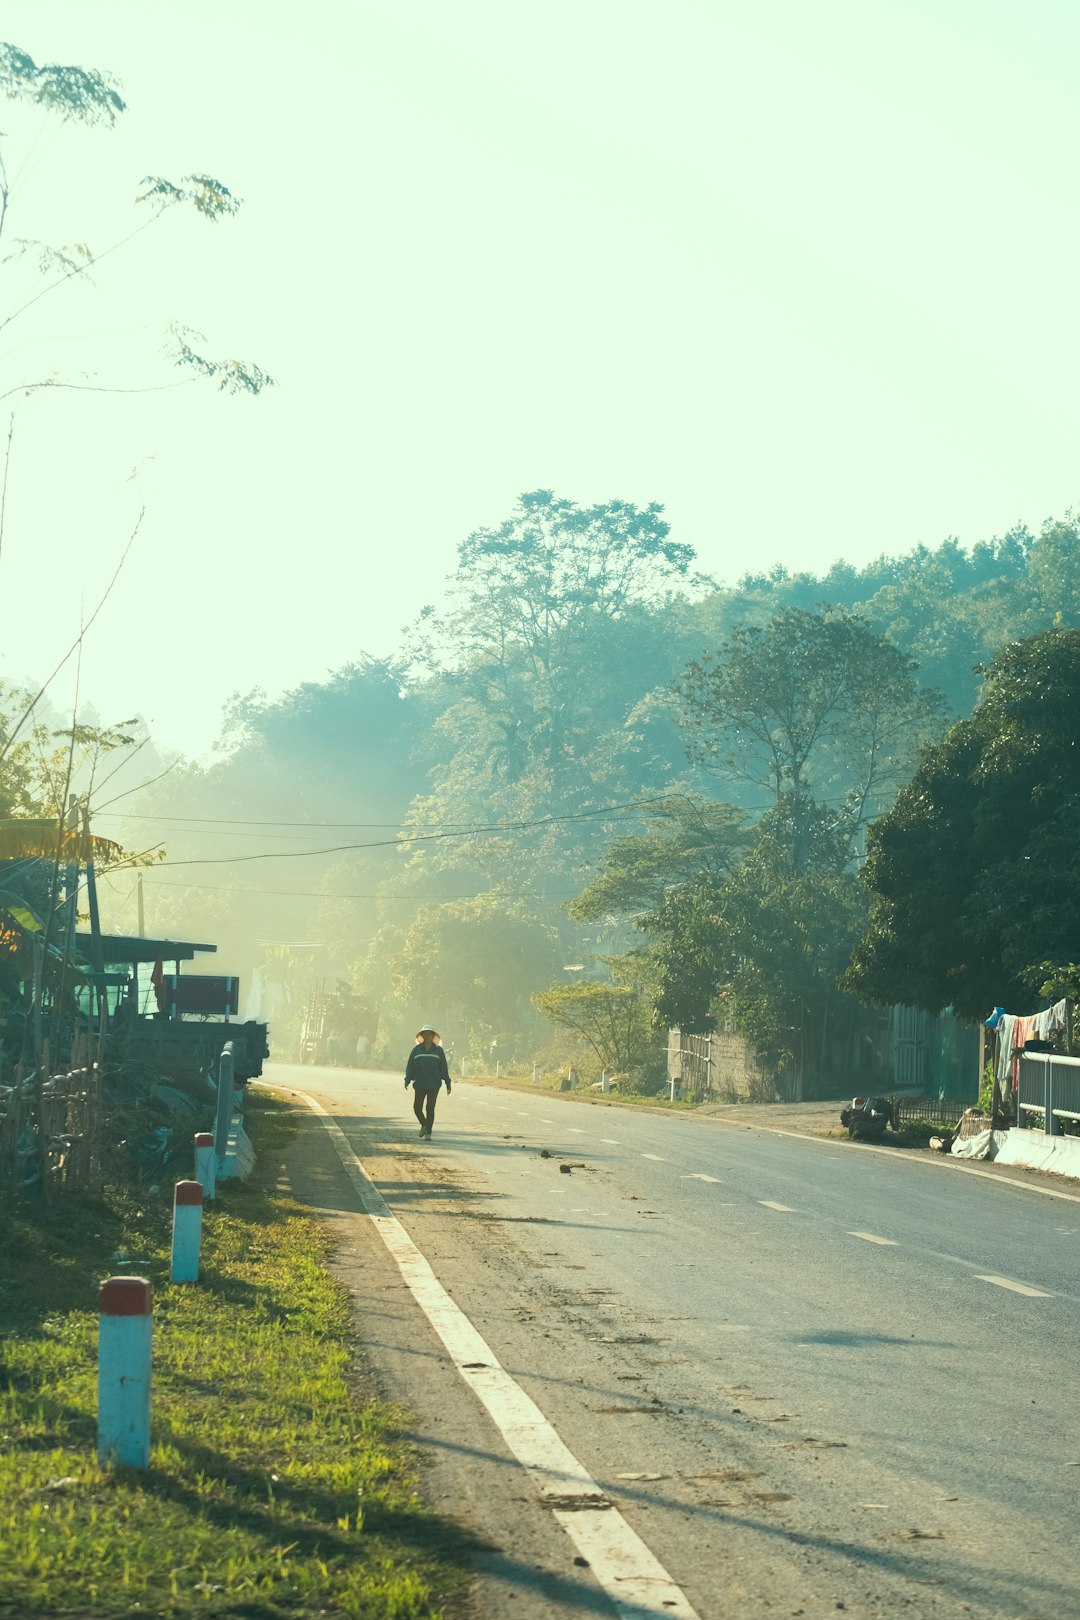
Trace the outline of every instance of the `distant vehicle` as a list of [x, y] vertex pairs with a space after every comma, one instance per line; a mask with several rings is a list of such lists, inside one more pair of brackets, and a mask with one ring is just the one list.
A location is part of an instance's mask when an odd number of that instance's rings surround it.
[[299, 1052], [299, 1062], [311, 1065], [350, 1066], [363, 1063], [372, 1043], [371, 1031], [377, 1023], [377, 1013], [363, 996], [340, 979], [333, 987], [321, 980], [310, 992], [301, 1025]]

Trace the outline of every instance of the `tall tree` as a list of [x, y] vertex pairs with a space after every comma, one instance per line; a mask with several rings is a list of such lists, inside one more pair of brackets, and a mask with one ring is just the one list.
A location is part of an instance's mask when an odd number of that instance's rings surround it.
[[997, 1002], [1019, 1007], [1030, 998], [1040, 964], [1080, 960], [1080, 865], [1075, 834], [1080, 814], [1080, 630], [1048, 631], [1003, 648], [986, 671], [981, 700], [971, 716], [955, 725], [941, 744], [929, 749], [892, 809], [870, 829], [863, 879], [873, 905], [869, 925], [856, 949], [845, 983], [861, 998], [880, 1003], [899, 1001], [936, 1010], [950, 1004], [967, 1017], [985, 1016]]
[[531, 773], [543, 773], [556, 797], [580, 774], [598, 730], [594, 720], [616, 696], [619, 628], [643, 604], [653, 604], [687, 575], [693, 555], [691, 547], [673, 541], [658, 504], [642, 509], [620, 500], [585, 508], [542, 489], [523, 495], [509, 518], [497, 528], [476, 531], [461, 544], [442, 625], [473, 716], [483, 715], [490, 772], [497, 779], [516, 781]]
[[787, 609], [766, 625], [735, 629], [719, 653], [693, 662], [678, 685], [692, 755], [726, 778], [761, 787], [776, 805], [788, 801], [795, 875], [804, 871], [809, 856], [814, 805], [826, 801], [832, 804], [836, 831], [854, 857], [863, 827], [893, 795], [920, 746], [941, 721], [941, 697], [919, 686], [914, 663], [859, 617], [842, 610]]

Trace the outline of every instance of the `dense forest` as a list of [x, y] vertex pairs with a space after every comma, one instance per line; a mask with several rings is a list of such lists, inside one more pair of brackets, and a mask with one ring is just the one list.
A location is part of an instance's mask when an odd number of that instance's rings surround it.
[[[143, 875], [147, 932], [219, 942], [221, 967], [258, 984], [279, 1057], [292, 1058], [305, 994], [315, 981], [343, 982], [364, 1007], [377, 1052], [399, 1056], [419, 1019], [436, 1019], [460, 1059], [556, 1062], [567, 1050], [643, 1074], [656, 1065], [666, 1021], [702, 1028], [722, 1008], [771, 1063], [800, 1063], [845, 997], [836, 987], [868, 918], [869, 901], [857, 877], [870, 827], [914, 773], [921, 751], [976, 706], [984, 667], [1007, 642], [1080, 621], [1080, 539], [1072, 514], [965, 548], [952, 539], [859, 569], [839, 562], [822, 576], [776, 568], [723, 586], [695, 571], [694, 548], [672, 536], [661, 509], [613, 502], [588, 508], [539, 490], [523, 496], [502, 526], [467, 536], [441, 598], [416, 614], [393, 659], [367, 657], [275, 698], [256, 690], [230, 700], [213, 761], [140, 764], [146, 787], [99, 794], [95, 829], [135, 851], [165, 850]], [[116, 873], [108, 903], [112, 924], [134, 927], [135, 875]], [[733, 551], [766, 549], [749, 535]]]

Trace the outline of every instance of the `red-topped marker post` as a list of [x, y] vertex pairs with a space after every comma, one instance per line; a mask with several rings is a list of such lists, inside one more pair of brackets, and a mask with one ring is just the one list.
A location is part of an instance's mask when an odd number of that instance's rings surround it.
[[149, 1280], [132, 1276], [111, 1277], [101, 1285], [99, 1295], [98, 1444], [98, 1460], [140, 1468], [148, 1467], [150, 1451], [150, 1400], [152, 1353], [152, 1290]]
[[197, 1180], [183, 1180], [175, 1185], [170, 1279], [174, 1282], [194, 1282], [198, 1280], [199, 1272], [203, 1203], [203, 1187]]

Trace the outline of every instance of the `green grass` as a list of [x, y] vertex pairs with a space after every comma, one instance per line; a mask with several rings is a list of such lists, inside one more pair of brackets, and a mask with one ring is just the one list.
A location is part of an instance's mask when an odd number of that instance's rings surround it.
[[[439, 1616], [464, 1590], [468, 1537], [424, 1508], [398, 1415], [360, 1389], [348, 1298], [327, 1272], [327, 1237], [297, 1205], [273, 1192], [258, 1171], [248, 1184], [227, 1183], [205, 1221], [201, 1283], [175, 1286], [168, 1282], [169, 1210], [162, 1195], [140, 1197], [113, 1191], [40, 1217], [0, 1211], [0, 1615], [73, 1617], [226, 1615], [256, 1617], [335, 1615], [394, 1620]], [[117, 1250], [130, 1254], [128, 1270], [151, 1278], [155, 1299], [151, 1466], [144, 1471], [100, 1467], [96, 1459], [96, 1292], [99, 1279], [117, 1270]], [[264, 1100], [255, 1108], [251, 1133], [276, 1167], [289, 1114]]]

